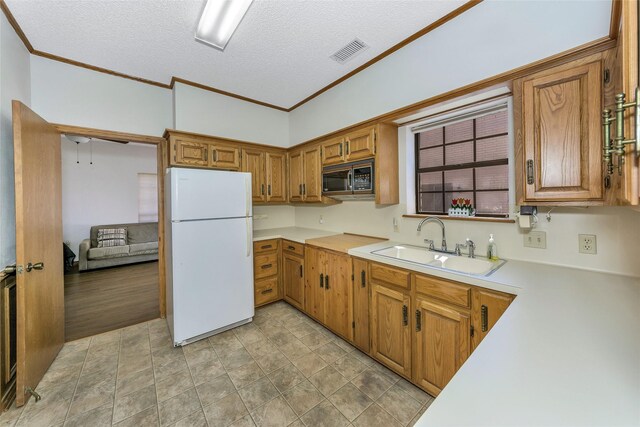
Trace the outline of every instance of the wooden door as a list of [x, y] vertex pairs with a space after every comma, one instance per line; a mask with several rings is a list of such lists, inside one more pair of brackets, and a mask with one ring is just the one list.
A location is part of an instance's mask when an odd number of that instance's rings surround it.
[[267, 198], [266, 194], [265, 171], [265, 151], [247, 149], [242, 149], [242, 172], [250, 172], [252, 176], [252, 201], [255, 203], [265, 202]]
[[304, 174], [303, 170], [304, 170], [303, 152], [300, 150], [291, 152], [288, 157], [289, 167], [289, 200], [292, 202], [302, 202], [304, 199], [303, 186]]
[[283, 271], [284, 293], [285, 300], [299, 309], [304, 310], [305, 295], [304, 272], [304, 258], [283, 251]]
[[353, 333], [352, 322], [352, 300], [353, 296], [351, 279], [352, 273], [351, 258], [349, 255], [332, 252], [325, 252], [326, 260], [325, 291], [326, 291], [325, 302], [325, 323], [332, 330], [343, 337], [348, 340], [352, 340]]
[[266, 159], [267, 191], [267, 202], [287, 202], [286, 179], [286, 155], [283, 153], [272, 153], [266, 152]]
[[16, 405], [21, 406], [30, 398], [25, 389], [35, 390], [39, 382], [59, 352], [64, 342], [64, 291], [62, 253], [61, 164], [61, 142], [59, 132], [52, 126], [20, 102], [13, 101], [16, 232], [16, 260], [18, 272], [16, 277], [17, 295], [17, 350]]
[[322, 169], [319, 146], [305, 148], [304, 152], [303, 185], [304, 200], [308, 202], [317, 202], [321, 201], [322, 193]]
[[472, 348], [475, 349], [488, 333], [505, 311], [513, 300], [513, 296], [505, 293], [479, 288], [474, 288], [472, 292], [473, 303], [472, 320], [472, 324], [474, 328], [474, 333], [472, 339]]
[[335, 138], [321, 144], [322, 156], [322, 164], [323, 166], [341, 163], [345, 161], [345, 139], [343, 137]]
[[371, 354], [391, 369], [409, 378], [411, 374], [411, 333], [409, 317], [410, 309], [410, 295], [379, 285], [373, 285], [371, 291]]
[[241, 162], [239, 149], [236, 147], [220, 144], [214, 144], [210, 146], [211, 154], [211, 166], [219, 169], [232, 170], [236, 171], [240, 170], [240, 164]]
[[416, 301], [416, 329], [414, 381], [432, 395], [437, 395], [446, 385], [468, 357], [470, 353], [470, 323], [468, 314], [418, 297]]
[[353, 287], [353, 320], [354, 324], [353, 335], [353, 341], [356, 346], [364, 352], [368, 353], [370, 348], [369, 341], [369, 288], [367, 268], [368, 264], [366, 261], [359, 259], [353, 259], [353, 272], [354, 276]]
[[375, 127], [353, 132], [347, 135], [345, 144], [346, 158], [347, 161], [354, 161], [373, 157], [375, 153], [375, 139], [376, 135], [375, 131]]
[[204, 167], [209, 166], [208, 156], [209, 148], [208, 144], [204, 143], [179, 139], [176, 139], [174, 147], [175, 151], [175, 159], [177, 164], [189, 166], [199, 166]]
[[603, 199], [601, 116], [602, 106], [602, 95], [601, 60], [561, 66], [535, 74], [523, 80], [522, 93], [522, 133], [524, 148], [523, 180], [525, 201], [595, 201]]
[[307, 247], [305, 251], [305, 309], [308, 314], [322, 323], [325, 323], [325, 305], [324, 301], [325, 297], [325, 269], [326, 267], [325, 252], [313, 247]]

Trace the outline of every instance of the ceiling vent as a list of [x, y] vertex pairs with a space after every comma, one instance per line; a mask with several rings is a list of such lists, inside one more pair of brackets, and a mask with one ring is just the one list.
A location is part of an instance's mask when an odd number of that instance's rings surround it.
[[330, 58], [341, 64], [345, 63], [354, 57], [364, 50], [365, 50], [369, 47], [365, 43], [360, 40], [356, 38], [345, 46], [330, 56]]

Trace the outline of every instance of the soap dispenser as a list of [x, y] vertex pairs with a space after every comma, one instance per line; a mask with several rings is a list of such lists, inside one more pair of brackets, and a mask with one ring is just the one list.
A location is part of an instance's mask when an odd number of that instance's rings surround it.
[[493, 234], [490, 234], [490, 236], [487, 248], [487, 258], [493, 261], [497, 261], [499, 259], [498, 257], [497, 250], [497, 246], [494, 240]]

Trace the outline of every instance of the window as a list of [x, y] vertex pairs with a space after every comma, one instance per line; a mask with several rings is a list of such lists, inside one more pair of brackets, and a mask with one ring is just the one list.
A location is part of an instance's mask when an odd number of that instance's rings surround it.
[[416, 205], [417, 213], [430, 214], [446, 214], [453, 199], [462, 198], [469, 199], [476, 210], [476, 216], [508, 217], [509, 209], [509, 155], [508, 112], [506, 106], [489, 109], [483, 113], [478, 112], [451, 119], [414, 128], [416, 157]]
[[157, 174], [143, 173], [138, 173], [138, 185], [139, 217], [138, 221], [141, 223], [146, 222], [158, 222], [158, 199], [157, 178]]

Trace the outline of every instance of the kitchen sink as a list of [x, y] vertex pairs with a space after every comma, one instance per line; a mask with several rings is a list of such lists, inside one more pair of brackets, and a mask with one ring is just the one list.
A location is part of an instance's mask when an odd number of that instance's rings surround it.
[[398, 245], [374, 251], [371, 253], [378, 255], [424, 266], [429, 267], [479, 276], [488, 276], [504, 264], [505, 260], [492, 261], [486, 258], [470, 258], [466, 256], [459, 256], [452, 254], [431, 251], [426, 248], [407, 245]]

